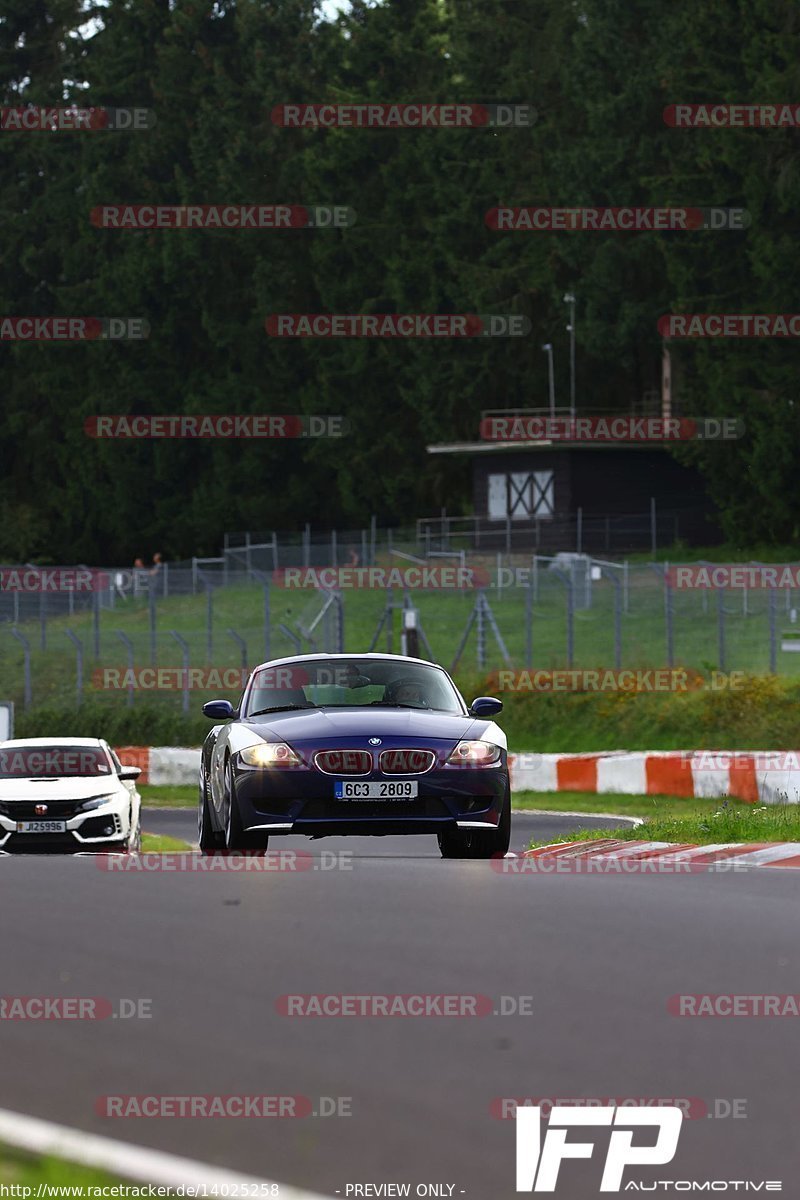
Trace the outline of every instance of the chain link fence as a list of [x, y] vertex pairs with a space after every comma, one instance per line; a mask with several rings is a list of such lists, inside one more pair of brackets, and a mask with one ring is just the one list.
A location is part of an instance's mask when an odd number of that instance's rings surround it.
[[[423, 568], [472, 571], [480, 587], [287, 586], [287, 573], [251, 568], [221, 572], [196, 565], [168, 565], [154, 571], [94, 570], [100, 584], [91, 592], [0, 591], [0, 697], [25, 707], [94, 697], [131, 706], [144, 699], [195, 706], [214, 695], [239, 696], [242, 673], [268, 659], [313, 652], [404, 652], [409, 624], [415, 629], [419, 654], [460, 673], [511, 667], [516, 669], [685, 667], [702, 671], [800, 674], [800, 589], [793, 587], [674, 587], [674, 564], [611, 561], [575, 554], [465, 556], [465, 552], [420, 558], [404, 551], [388, 554], [384, 548], [375, 566], [388, 579], [424, 578]], [[314, 570], [299, 574], [305, 584]]]

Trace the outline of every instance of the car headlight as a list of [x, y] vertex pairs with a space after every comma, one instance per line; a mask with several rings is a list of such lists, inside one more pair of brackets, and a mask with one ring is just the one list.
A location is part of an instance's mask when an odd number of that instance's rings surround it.
[[478, 740], [461, 740], [446, 761], [448, 765], [472, 767], [487, 767], [499, 765], [501, 758], [501, 751], [499, 746], [490, 742]]
[[239, 753], [240, 761], [249, 766], [265, 768], [272, 767], [285, 767], [301, 765], [302, 761], [289, 745], [283, 742], [266, 743], [266, 742], [246, 748]]
[[83, 812], [92, 810], [100, 807], [117, 798], [115, 793], [110, 793], [91, 798], [83, 802], [80, 806], [79, 811]]

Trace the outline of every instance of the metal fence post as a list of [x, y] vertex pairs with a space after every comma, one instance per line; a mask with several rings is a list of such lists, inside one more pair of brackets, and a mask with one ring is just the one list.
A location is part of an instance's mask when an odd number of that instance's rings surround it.
[[479, 590], [476, 597], [477, 637], [477, 664], [480, 669], [484, 669], [486, 664], [485, 627], [485, 615], [482, 602], [483, 592]]
[[673, 592], [668, 573], [668, 567], [665, 567], [664, 576], [664, 590], [665, 625], [667, 656], [667, 666], [672, 669], [674, 665], [674, 619]]
[[128, 660], [129, 681], [128, 686], [127, 706], [132, 707], [134, 703], [135, 690], [134, 687], [134, 649], [132, 641], [124, 632], [117, 630], [115, 635], [122, 643], [126, 647]]
[[335, 599], [337, 618], [337, 637], [338, 653], [344, 653], [345, 645], [344, 618], [344, 602], [341, 593], [337, 593]]
[[78, 707], [82, 705], [83, 687], [83, 648], [80, 640], [71, 630], [65, 630], [65, 636], [72, 642], [76, 649], [76, 695]]
[[269, 661], [270, 655], [271, 630], [270, 627], [271, 622], [270, 603], [270, 583], [268, 578], [263, 586], [263, 609], [264, 631], [264, 651], [265, 661]]
[[93, 634], [94, 656], [95, 661], [99, 661], [101, 652], [100, 649], [101, 636], [100, 623], [100, 593], [96, 590], [93, 594]]
[[157, 618], [155, 578], [151, 575], [148, 579], [148, 599], [149, 621], [150, 659], [152, 665], [156, 665], [157, 653]]
[[614, 655], [615, 667], [618, 671], [621, 667], [622, 651], [622, 600], [623, 586], [622, 581], [611, 571], [606, 571], [606, 567], [600, 567], [601, 573], [605, 573], [614, 585]]
[[40, 649], [46, 650], [46, 624], [47, 620], [46, 611], [46, 601], [47, 599], [46, 592], [40, 592], [39, 605], [40, 633]]
[[248, 667], [248, 658], [246, 641], [231, 628], [227, 628], [227, 633], [237, 644], [240, 649], [240, 657], [242, 673], [242, 689], [244, 689]]
[[10, 631], [12, 636], [20, 643], [23, 649], [24, 661], [23, 669], [24, 677], [24, 705], [26, 709], [30, 707], [32, 698], [31, 673], [31, 665], [30, 661], [31, 651], [30, 644], [27, 638], [13, 627]]
[[189, 669], [190, 665], [189, 646], [183, 637], [174, 630], [169, 630], [170, 634], [179, 645], [182, 651], [183, 667], [183, 688], [182, 709], [184, 713], [188, 713], [190, 705], [189, 702]]
[[724, 672], [726, 668], [725, 619], [724, 602], [725, 588], [716, 588], [717, 614], [717, 645], [719, 665], [719, 671]]
[[564, 582], [566, 590], [566, 636], [567, 666], [570, 670], [573, 666], [574, 654], [574, 600], [572, 579], [560, 569], [551, 567], [553, 573]]
[[777, 674], [777, 647], [776, 624], [776, 594], [774, 589], [768, 589], [768, 596], [769, 640], [769, 654], [770, 674]]
[[525, 641], [526, 649], [525, 653], [527, 670], [531, 670], [533, 663], [533, 578], [529, 579], [525, 594]]
[[206, 590], [206, 649], [207, 663], [211, 665], [213, 657], [213, 594], [211, 582], [207, 579]]
[[387, 593], [385, 610], [386, 644], [386, 652], [391, 654], [393, 651], [393, 617], [394, 605], [393, 588], [389, 587]]

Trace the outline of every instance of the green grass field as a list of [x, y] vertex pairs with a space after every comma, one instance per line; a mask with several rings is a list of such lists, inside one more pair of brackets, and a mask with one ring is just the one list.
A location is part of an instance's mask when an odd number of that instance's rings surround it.
[[41, 1157], [24, 1154], [11, 1147], [0, 1145], [0, 1185], [16, 1191], [3, 1191], [2, 1195], [24, 1197], [27, 1193], [18, 1189], [31, 1188], [27, 1195], [34, 1197], [39, 1186], [87, 1188], [91, 1187], [106, 1188], [121, 1182], [107, 1173], [52, 1157]]
[[[136, 666], [151, 665], [148, 608], [145, 596], [116, 599], [114, 609], [101, 610], [97, 649], [92, 614], [86, 609], [46, 619], [46, 645], [42, 647], [39, 619], [21, 622], [18, 629], [30, 640], [34, 706], [73, 704], [76, 696], [76, 651], [65, 634], [71, 630], [84, 644], [84, 694], [110, 706], [126, 705], [127, 692], [93, 686], [93, 673], [99, 668], [125, 668], [128, 659], [118, 632], [131, 639]], [[158, 598], [156, 663], [162, 667], [181, 666], [181, 650], [171, 631], [188, 641], [192, 667], [234, 668], [241, 665], [241, 651], [227, 630], [234, 630], [245, 642], [251, 665], [265, 659], [264, 590], [253, 585], [214, 590], [211, 646], [206, 635], [207, 602], [204, 594]], [[761, 674], [769, 670], [770, 652], [767, 591], [729, 591], [724, 598], [724, 647], [719, 645], [719, 615], [714, 593], [673, 591], [674, 663], [706, 672], [721, 668], [720, 648], [726, 669]], [[512, 663], [517, 667], [555, 668], [567, 665], [567, 631], [565, 587], [551, 572], [541, 569], [535, 587], [492, 587], [486, 591]], [[663, 586], [656, 572], [643, 563], [631, 563], [621, 625], [621, 667], [662, 667], [667, 660]], [[574, 666], [613, 668], [615, 584], [605, 577], [591, 585], [591, 607], [583, 607], [577, 595], [574, 619]], [[473, 592], [411, 592], [433, 655], [449, 669], [452, 664], [475, 601]], [[308, 621], [320, 604], [315, 589], [289, 590], [271, 587], [270, 656], [277, 657], [297, 652], [292, 641], [280, 628], [282, 624], [296, 631], [295, 621]], [[361, 653], [371, 646], [388, 597], [384, 590], [343, 590], [345, 648]], [[0, 696], [23, 703], [22, 648], [7, 632], [0, 640]], [[477, 632], [474, 626], [456, 672], [467, 677], [478, 672]], [[791, 608], [796, 601], [782, 593], [776, 595], [776, 637], [792, 629]], [[383, 628], [374, 649], [399, 651], [399, 611], [394, 610], [391, 630]], [[800, 655], [778, 652], [778, 672], [800, 681]], [[486, 666], [503, 666], [503, 659], [491, 630], [486, 631]], [[136, 696], [179, 708], [179, 694], [142, 692]], [[198, 704], [209, 695], [195, 692], [191, 702]], [[494, 560], [485, 559], [486, 570], [496, 570]], [[529, 639], [527, 612], [529, 598], [531, 615]]]
[[[637, 826], [626, 825], [595, 830], [576, 828], [560, 837], [558, 841], [589, 840], [608, 838], [626, 841], [638, 840], [696, 844], [800, 841], [800, 805], [755, 806], [727, 799], [704, 801], [667, 797], [611, 795], [584, 797], [585, 807], [581, 806], [580, 793], [547, 794], [544, 805], [527, 805], [549, 811], [565, 810], [644, 817], [644, 824]], [[533, 840], [530, 847], [548, 843]]]

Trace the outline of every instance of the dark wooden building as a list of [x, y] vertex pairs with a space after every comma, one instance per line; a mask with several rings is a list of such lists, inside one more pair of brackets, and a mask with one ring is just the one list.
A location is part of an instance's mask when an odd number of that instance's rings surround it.
[[[448, 532], [471, 532], [481, 547], [534, 548], [546, 553], [559, 550], [579, 550], [597, 554], [665, 546], [680, 538], [689, 544], [712, 544], [720, 538], [699, 472], [678, 462], [663, 443], [619, 442], [614, 443], [550, 441], [529, 442], [476, 441], [428, 445], [428, 453], [461, 456], [472, 473], [473, 519], [455, 519]], [[430, 522], [432, 531], [441, 519]]]

